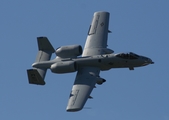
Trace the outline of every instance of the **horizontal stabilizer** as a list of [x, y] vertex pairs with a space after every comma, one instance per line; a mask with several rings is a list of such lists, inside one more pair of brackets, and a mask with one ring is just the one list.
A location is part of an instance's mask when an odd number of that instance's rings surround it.
[[27, 71], [29, 83], [31, 84], [44, 85], [45, 85], [45, 82], [39, 73], [36, 69], [28, 69]]

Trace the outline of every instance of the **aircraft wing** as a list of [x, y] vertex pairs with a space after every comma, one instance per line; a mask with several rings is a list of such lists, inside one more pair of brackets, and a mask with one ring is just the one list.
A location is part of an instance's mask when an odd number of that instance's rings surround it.
[[[90, 95], [92, 91], [95, 86], [96, 82], [100, 72], [100, 69], [98, 68], [86, 66], [87, 67], [79, 67], [74, 84], [72, 90], [70, 94], [70, 97], [68, 102], [67, 111], [77, 111], [81, 110], [84, 106], [88, 98], [90, 98]], [[109, 30], [108, 31], [109, 17], [109, 13], [107, 12], [95, 12], [94, 15], [92, 22], [89, 29], [88, 34], [86, 41], [86, 42], [82, 56], [87, 56], [98, 55], [106, 53], [105, 51], [107, 51], [106, 46], [107, 48], [107, 38]]]
[[108, 34], [110, 31], [108, 30], [109, 22], [109, 13], [107, 12], [95, 12], [93, 18], [92, 22], [89, 29], [88, 34], [85, 45], [84, 50], [82, 56], [86, 56], [97, 55], [104, 54], [107, 49], [105, 49], [107, 46], [107, 42]]
[[76, 77], [72, 90], [70, 94], [70, 95], [68, 103], [67, 108], [66, 110], [70, 112], [78, 111], [82, 109], [86, 102], [89, 97], [90, 99], [90, 94], [95, 86], [97, 78], [97, 77], [99, 74], [100, 70], [97, 68], [90, 67], [86, 67], [84, 68], [80, 68], [80, 69], [77, 74]]

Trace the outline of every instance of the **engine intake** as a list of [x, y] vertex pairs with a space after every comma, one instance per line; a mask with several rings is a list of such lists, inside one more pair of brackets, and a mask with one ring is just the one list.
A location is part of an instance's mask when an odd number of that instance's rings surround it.
[[70, 45], [68, 46], [62, 46], [57, 49], [56, 50], [56, 55], [62, 58], [65, 58], [76, 57], [82, 54], [82, 50], [83, 51], [81, 46], [79, 45]]
[[76, 62], [72, 61], [66, 61], [62, 62], [59, 62], [52, 65], [51, 64], [51, 68], [50, 68], [53, 73], [61, 73], [59, 74], [63, 73], [67, 73], [74, 72], [78, 69], [77, 68]]

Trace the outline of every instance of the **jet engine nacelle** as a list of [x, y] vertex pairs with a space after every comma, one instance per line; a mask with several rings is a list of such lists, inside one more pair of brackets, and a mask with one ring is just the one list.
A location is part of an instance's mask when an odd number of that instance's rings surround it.
[[102, 78], [98, 77], [96, 82], [98, 85], [102, 85], [105, 81], [106, 83], [106, 80]]
[[56, 50], [56, 55], [62, 58], [65, 58], [76, 57], [82, 54], [82, 50], [83, 51], [81, 46], [79, 45], [70, 45], [68, 46], [62, 46], [57, 49]]
[[62, 73], [66, 73], [75, 72], [77, 69], [76, 63], [73, 61], [66, 61], [62, 62], [59, 62], [51, 65], [51, 68], [50, 68], [53, 73], [60, 73], [61, 74]]

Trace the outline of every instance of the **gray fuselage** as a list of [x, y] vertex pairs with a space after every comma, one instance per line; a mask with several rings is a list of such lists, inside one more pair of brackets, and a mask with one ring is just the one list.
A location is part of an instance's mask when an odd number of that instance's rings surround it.
[[[76, 63], [76, 66], [77, 68], [87, 66], [100, 68], [100, 70], [108, 70], [112, 68], [128, 68], [133, 71], [134, 67], [139, 67], [154, 63], [152, 61], [152, 60], [146, 57], [137, 55], [137, 58], [133, 58], [129, 53], [129, 57], [122, 57], [122, 55], [120, 54], [105, 54], [103, 55], [97, 55], [84, 57], [70, 58], [61, 58], [57, 57], [54, 59], [50, 61], [43, 61], [36, 63], [35, 63], [31, 66], [38, 68], [48, 68], [50, 69], [53, 64], [62, 64], [64, 65], [66, 63]], [[66, 66], [69, 67], [69, 64]]]

